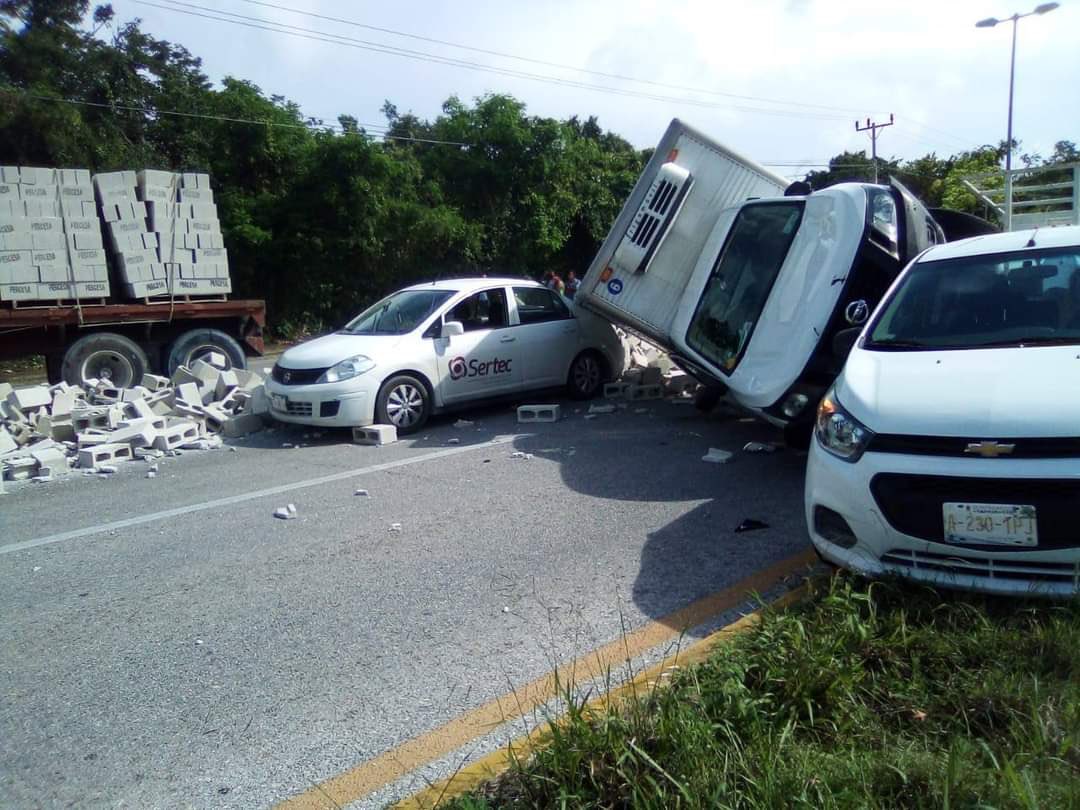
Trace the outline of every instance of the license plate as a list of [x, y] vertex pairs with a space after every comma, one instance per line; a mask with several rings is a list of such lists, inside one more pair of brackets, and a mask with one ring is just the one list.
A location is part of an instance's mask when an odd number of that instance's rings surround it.
[[1037, 547], [1037, 523], [1035, 506], [1019, 505], [947, 502], [943, 504], [944, 533], [946, 542], [961, 544], [983, 544]]
[[285, 396], [277, 395], [272, 395], [271, 400], [271, 405], [274, 410], [285, 412], [287, 411], [287, 399]]

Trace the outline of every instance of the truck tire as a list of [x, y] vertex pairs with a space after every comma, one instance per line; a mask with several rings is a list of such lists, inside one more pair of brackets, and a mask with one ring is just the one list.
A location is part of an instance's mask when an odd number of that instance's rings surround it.
[[228, 368], [246, 369], [246, 356], [240, 344], [231, 336], [220, 330], [207, 328], [200, 328], [185, 332], [175, 339], [169, 348], [166, 365], [167, 374], [171, 376], [180, 365], [189, 366], [194, 360], [203, 358], [211, 352], [217, 352], [225, 356]]
[[716, 408], [724, 394], [724, 390], [715, 386], [703, 386], [695, 393], [694, 403], [695, 407], [700, 411], [704, 413], [710, 413]]
[[109, 381], [114, 387], [123, 388], [139, 385], [148, 369], [148, 361], [145, 352], [135, 343], [123, 335], [107, 332], [96, 332], [82, 337], [69, 346], [63, 357], [61, 374], [64, 381], [72, 385], [82, 385], [86, 380], [94, 378]]

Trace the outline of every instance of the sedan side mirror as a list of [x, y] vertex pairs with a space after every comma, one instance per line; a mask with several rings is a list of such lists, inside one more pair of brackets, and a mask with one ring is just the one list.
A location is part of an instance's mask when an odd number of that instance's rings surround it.
[[446, 321], [442, 326], [440, 337], [449, 338], [453, 336], [459, 336], [464, 334], [464, 328], [462, 323], [458, 321]]
[[832, 343], [832, 347], [833, 353], [837, 358], [842, 360], [847, 358], [858, 339], [862, 331], [862, 327], [860, 326], [841, 330], [835, 334]]

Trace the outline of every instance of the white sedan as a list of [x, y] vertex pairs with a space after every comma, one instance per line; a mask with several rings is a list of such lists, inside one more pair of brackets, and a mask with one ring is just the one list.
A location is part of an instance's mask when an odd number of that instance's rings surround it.
[[339, 427], [393, 424], [401, 435], [419, 430], [432, 413], [476, 401], [533, 390], [566, 386], [578, 399], [594, 397], [605, 382], [618, 377], [625, 367], [623, 343], [609, 323], [574, 309], [559, 295], [537, 283], [521, 279], [480, 278], [443, 281], [409, 287], [391, 295], [364, 311], [342, 330], [290, 348], [279, 359], [267, 384], [273, 418], [284, 422]]
[[898, 574], [945, 586], [999, 593], [1071, 596], [1080, 593], [1080, 531], [1076, 520], [1080, 492], [1080, 227], [1064, 227], [984, 236], [930, 248], [904, 271], [861, 335], [833, 389], [822, 399], [808, 465], [805, 496], [806, 519], [814, 546], [828, 560], [866, 575]]

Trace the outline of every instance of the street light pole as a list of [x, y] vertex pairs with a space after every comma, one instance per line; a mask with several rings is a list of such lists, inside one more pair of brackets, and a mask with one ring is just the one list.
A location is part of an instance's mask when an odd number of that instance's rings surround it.
[[1059, 7], [1059, 2], [1048, 2], [1040, 5], [1030, 12], [1022, 14], [1016, 13], [1004, 20], [993, 18], [984, 19], [976, 23], [976, 27], [993, 27], [1002, 22], [1012, 21], [1012, 44], [1011, 49], [1006, 150], [1004, 223], [1006, 232], [1011, 229], [1012, 217], [1012, 186], [1011, 161], [1013, 141], [1013, 111], [1017, 25], [1019, 20], [1028, 16], [1045, 14]]

